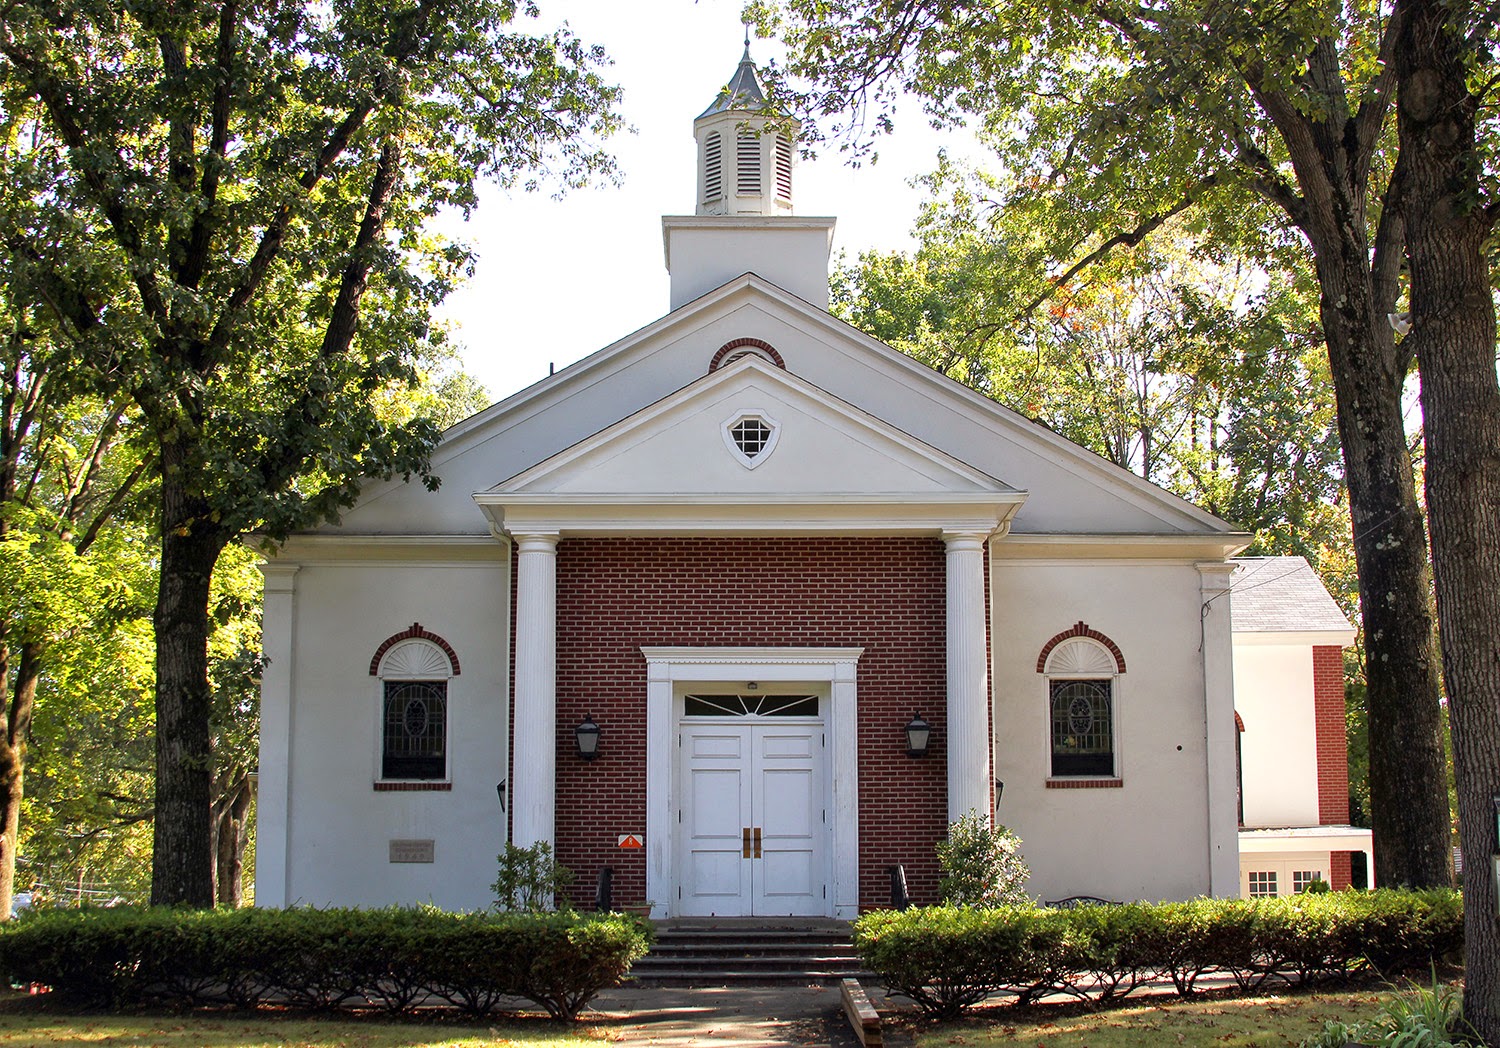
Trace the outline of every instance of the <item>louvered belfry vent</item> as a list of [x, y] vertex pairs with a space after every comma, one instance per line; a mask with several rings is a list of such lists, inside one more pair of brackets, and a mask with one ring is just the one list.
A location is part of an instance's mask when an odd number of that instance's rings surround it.
[[716, 131], [708, 134], [705, 141], [704, 162], [704, 200], [709, 201], [720, 199], [723, 191], [722, 168], [722, 136]]
[[777, 194], [784, 200], [790, 201], [792, 196], [792, 146], [790, 141], [784, 136], [777, 134], [775, 141]]
[[750, 132], [741, 132], [737, 139], [737, 193], [744, 195], [758, 194], [762, 191], [761, 152], [759, 137]]

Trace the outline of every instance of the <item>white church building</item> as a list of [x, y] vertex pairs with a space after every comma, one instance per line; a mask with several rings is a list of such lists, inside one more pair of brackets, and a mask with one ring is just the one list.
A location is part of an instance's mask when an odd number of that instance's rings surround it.
[[[255, 896], [258, 905], [429, 903], [451, 908], [486, 907], [503, 843], [550, 842], [588, 902], [599, 870], [612, 868], [616, 904], [649, 904], [654, 916], [852, 915], [890, 902], [889, 867], [902, 863], [914, 902], [937, 901], [936, 846], [950, 821], [975, 810], [1018, 831], [1037, 898], [1169, 899], [1245, 892], [1237, 750], [1273, 737], [1276, 713], [1236, 720], [1236, 660], [1231, 585], [1249, 535], [854, 329], [827, 312], [831, 219], [793, 213], [793, 143], [766, 122], [748, 53], [728, 88], [693, 124], [698, 146], [695, 213], [662, 219], [671, 297], [667, 315], [448, 430], [432, 457], [441, 490], [396, 481], [370, 484], [340, 523], [291, 537], [265, 566], [265, 641]], [[1332, 871], [1334, 846], [1368, 847], [1323, 834], [1307, 858], [1278, 838], [1276, 861]], [[1292, 805], [1266, 815], [1278, 828], [1320, 826], [1323, 816]], [[1315, 641], [1344, 644], [1347, 623]]]

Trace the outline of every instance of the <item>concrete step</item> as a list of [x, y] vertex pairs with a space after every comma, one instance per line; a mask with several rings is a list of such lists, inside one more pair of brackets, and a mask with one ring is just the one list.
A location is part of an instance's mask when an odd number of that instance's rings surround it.
[[859, 959], [851, 944], [848, 924], [841, 921], [792, 919], [681, 919], [657, 924], [657, 944], [632, 968], [632, 979], [644, 984], [671, 986], [758, 985], [801, 985], [831, 983], [845, 977], [862, 975]]

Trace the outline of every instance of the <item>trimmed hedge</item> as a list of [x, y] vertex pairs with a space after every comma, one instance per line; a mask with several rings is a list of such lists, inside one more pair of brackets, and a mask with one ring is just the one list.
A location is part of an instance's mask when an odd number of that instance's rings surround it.
[[113, 909], [55, 910], [33, 912], [0, 928], [0, 974], [12, 983], [38, 983], [93, 1003], [108, 1005], [230, 1003], [246, 1007], [272, 1003], [320, 1009], [377, 1008], [398, 1014], [437, 999], [471, 1016], [485, 1015], [506, 997], [531, 1000], [557, 1019], [572, 1019], [600, 989], [618, 982], [649, 946], [651, 934], [646, 922], [626, 915], [450, 913], [431, 908], [345, 909], [248, 909], [209, 911], [124, 907]]
[[866, 966], [880, 976], [890, 991], [910, 997], [926, 1014], [951, 1019], [994, 992], [1011, 991], [1021, 1005], [1058, 992], [1090, 1000], [1118, 999], [1146, 982], [1171, 982], [1179, 995], [1188, 996], [1207, 972], [1228, 975], [1243, 989], [1253, 989], [1272, 979], [1309, 984], [1366, 969], [1388, 976], [1421, 968], [1462, 951], [1462, 897], [1451, 891], [1385, 891], [1301, 894], [1293, 898], [1246, 900], [1202, 899], [1179, 903], [1080, 906], [1073, 909], [931, 907], [867, 913], [854, 924], [854, 942]]

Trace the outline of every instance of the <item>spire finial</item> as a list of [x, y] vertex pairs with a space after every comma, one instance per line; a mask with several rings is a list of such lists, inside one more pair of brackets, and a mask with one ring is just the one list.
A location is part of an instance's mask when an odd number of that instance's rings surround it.
[[749, 60], [750, 36], [750, 26], [748, 22], [744, 22], [744, 44], [745, 52], [743, 60]]

